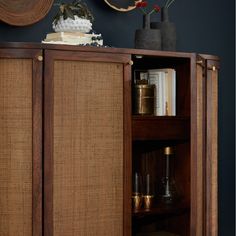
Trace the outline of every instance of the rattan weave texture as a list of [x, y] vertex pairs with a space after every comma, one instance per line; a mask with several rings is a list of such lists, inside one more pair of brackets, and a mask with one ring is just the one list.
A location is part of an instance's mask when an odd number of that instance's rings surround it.
[[32, 61], [29, 59], [0, 59], [0, 236], [32, 236]]
[[55, 236], [95, 236], [119, 236], [123, 235], [123, 64], [115, 63], [71, 61], [55, 61], [54, 68], [54, 140], [53, 157], [54, 161], [53, 180], [53, 219], [54, 225], [53, 230]]

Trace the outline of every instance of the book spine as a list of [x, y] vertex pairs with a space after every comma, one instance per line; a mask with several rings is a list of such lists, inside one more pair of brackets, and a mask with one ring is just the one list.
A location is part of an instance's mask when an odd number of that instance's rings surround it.
[[172, 86], [172, 73], [170, 69], [166, 70], [165, 71], [165, 79], [167, 95], [166, 102], [166, 115], [168, 116], [172, 116], [173, 114], [173, 109], [172, 96], [173, 98], [172, 89], [173, 91]]
[[168, 104], [169, 108], [168, 113], [169, 111], [168, 115], [172, 116], [176, 116], [176, 85], [175, 70], [173, 69], [167, 69], [166, 71], [166, 75], [168, 86]]
[[159, 77], [159, 114], [156, 115], [163, 116], [164, 114], [164, 103], [163, 105], [164, 101], [164, 89], [163, 91], [164, 82], [162, 74], [163, 73], [157, 72]]
[[162, 111], [163, 111], [162, 115], [164, 116], [168, 115], [169, 111], [167, 110], [169, 109], [168, 104], [168, 86], [166, 77], [165, 72], [162, 72], [161, 70], [160, 75], [161, 73], [162, 92], [163, 96], [162, 94]]
[[172, 115], [175, 116], [176, 116], [176, 72], [177, 71], [173, 70], [172, 75]]
[[154, 84], [155, 86], [155, 95], [154, 93], [155, 98], [154, 109], [154, 113], [156, 116], [160, 116], [163, 115], [162, 112], [162, 94], [161, 81], [160, 74], [155, 72], [149, 72], [148, 75], [149, 80], [149, 84]]

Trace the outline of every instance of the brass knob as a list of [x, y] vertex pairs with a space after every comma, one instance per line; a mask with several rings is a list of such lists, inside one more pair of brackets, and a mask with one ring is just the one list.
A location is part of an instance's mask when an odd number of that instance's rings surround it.
[[132, 66], [134, 64], [132, 60], [131, 60], [127, 63]]
[[40, 55], [37, 57], [38, 61], [43, 61], [43, 56]]

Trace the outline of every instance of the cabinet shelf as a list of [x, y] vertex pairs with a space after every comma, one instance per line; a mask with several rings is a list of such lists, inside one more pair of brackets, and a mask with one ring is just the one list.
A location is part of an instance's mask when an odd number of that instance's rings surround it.
[[133, 140], [188, 140], [190, 137], [190, 117], [167, 116], [142, 116], [136, 115], [132, 117], [132, 132]]
[[174, 205], [170, 205], [170, 206], [162, 204], [157, 205], [153, 207], [150, 211], [145, 211], [147, 210], [142, 209], [136, 212], [133, 212], [133, 218], [136, 220], [148, 218], [153, 217], [163, 216], [176, 215], [184, 213], [189, 212], [190, 208], [188, 203], [184, 202], [179, 202], [181, 203], [177, 203]]

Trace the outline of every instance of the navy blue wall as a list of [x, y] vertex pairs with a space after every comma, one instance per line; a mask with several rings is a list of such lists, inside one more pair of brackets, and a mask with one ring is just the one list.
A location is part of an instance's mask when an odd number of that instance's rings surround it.
[[[234, 59], [235, 45], [235, 22], [234, 18], [235, 10], [235, 0], [229, 0], [225, 1], [219, 0], [200, 0], [196, 1], [182, 0], [176, 0], [170, 10], [170, 19], [177, 24], [177, 50], [180, 51], [205, 53], [218, 55], [221, 59], [221, 66], [219, 82], [219, 228], [220, 236], [234, 236], [234, 217], [235, 201], [234, 180], [235, 154], [234, 156], [235, 138], [234, 134], [235, 126], [235, 99], [234, 95], [235, 89], [235, 63]], [[117, 12], [108, 7], [103, 1], [93, 0], [86, 0], [95, 17], [94, 29], [98, 32], [101, 32], [105, 40], [105, 44], [117, 47], [133, 47], [134, 35], [135, 29], [141, 27], [141, 13], [137, 10], [126, 13]], [[52, 31], [51, 25], [52, 19], [56, 11], [57, 7], [54, 6], [46, 17], [38, 23], [31, 26], [23, 27], [12, 27], [0, 22], [0, 41], [14, 41], [39, 42], [44, 38], [47, 33]], [[155, 1], [149, 1], [150, 5], [156, 3], [161, 5], [163, 0]], [[159, 15], [153, 14], [153, 20], [159, 20]]]

